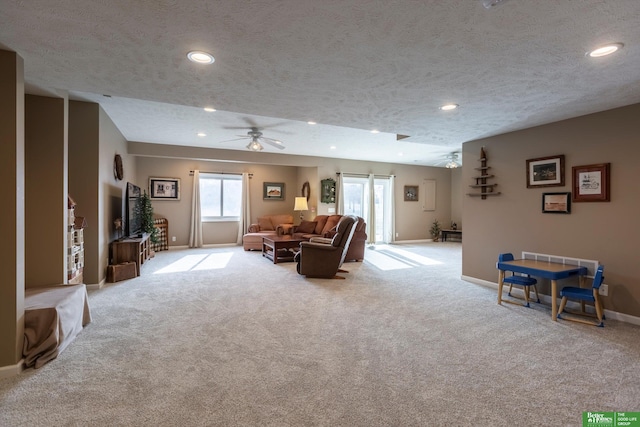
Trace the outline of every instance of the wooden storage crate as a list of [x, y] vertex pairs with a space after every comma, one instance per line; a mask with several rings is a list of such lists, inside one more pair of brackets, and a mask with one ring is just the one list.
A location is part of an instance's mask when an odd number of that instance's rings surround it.
[[109, 265], [107, 267], [107, 282], [114, 283], [120, 281], [137, 277], [137, 262], [126, 262], [121, 264]]

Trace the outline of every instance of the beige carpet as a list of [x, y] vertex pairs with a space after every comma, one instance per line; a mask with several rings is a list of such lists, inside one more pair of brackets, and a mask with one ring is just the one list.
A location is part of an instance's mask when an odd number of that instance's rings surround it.
[[256, 252], [245, 253], [240, 247], [163, 251], [144, 267], [142, 277], [114, 284], [89, 294], [93, 321], [59, 357], [42, 368], [0, 381], [0, 425], [5, 426], [179, 426], [581, 426], [582, 411], [640, 411], [640, 327], [610, 320], [603, 329], [565, 321], [551, 322], [549, 307], [535, 304], [531, 309], [508, 304], [497, 306], [495, 290], [460, 281], [460, 243], [446, 242], [367, 249], [366, 262], [345, 264], [347, 280], [306, 279], [296, 274], [294, 263], [273, 265]]

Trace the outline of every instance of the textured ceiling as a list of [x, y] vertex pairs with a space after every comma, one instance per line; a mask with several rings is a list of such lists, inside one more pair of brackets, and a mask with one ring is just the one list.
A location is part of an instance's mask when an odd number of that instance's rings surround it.
[[[478, 0], [280, 0], [179, 0], [98, 1], [2, 0], [0, 4], [0, 47], [18, 52], [24, 59], [28, 93], [70, 92], [71, 98], [98, 101], [128, 140], [244, 150], [247, 142], [220, 143], [248, 130], [224, 128], [248, 126], [252, 122], [265, 127], [264, 136], [283, 140], [286, 150], [264, 146], [266, 151], [413, 164], [442, 165], [445, 154], [457, 150], [466, 141], [640, 102], [640, 0], [510, 0], [487, 11]], [[624, 42], [626, 47], [611, 57], [588, 59], [584, 52], [608, 42]], [[189, 50], [208, 50], [217, 60], [208, 67], [185, 60]], [[460, 109], [445, 113], [437, 108], [444, 103], [459, 103]], [[219, 110], [214, 113], [204, 113], [206, 104]], [[398, 143], [395, 134], [412, 136]], [[306, 125], [308, 120], [319, 122], [317, 126]]]

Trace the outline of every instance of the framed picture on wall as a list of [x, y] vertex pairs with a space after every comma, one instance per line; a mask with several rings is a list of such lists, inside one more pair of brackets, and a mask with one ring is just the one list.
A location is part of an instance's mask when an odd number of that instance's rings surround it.
[[263, 182], [263, 200], [284, 200], [284, 183]]
[[419, 190], [418, 186], [409, 185], [405, 185], [404, 188], [404, 201], [418, 201]]
[[542, 213], [554, 213], [569, 214], [571, 211], [571, 192], [560, 192], [558, 193], [543, 193], [542, 198]]
[[558, 186], [565, 186], [564, 155], [558, 155], [556, 156], [544, 157], [540, 158], [530, 159], [526, 161], [527, 184], [527, 188]]
[[572, 169], [572, 178], [573, 202], [606, 202], [610, 201], [609, 181], [610, 175], [610, 163], [604, 163], [602, 164], [597, 164], [581, 166], [574, 166]]
[[151, 200], [180, 200], [180, 193], [181, 187], [179, 178], [169, 178], [149, 177], [149, 194]]

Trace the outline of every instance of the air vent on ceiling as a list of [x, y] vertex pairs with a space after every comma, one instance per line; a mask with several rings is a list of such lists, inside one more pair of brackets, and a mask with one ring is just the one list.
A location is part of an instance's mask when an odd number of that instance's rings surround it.
[[492, 8], [501, 4], [505, 3], [508, 0], [482, 0], [482, 3], [485, 8], [488, 9]]

